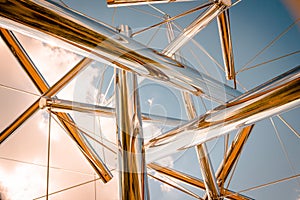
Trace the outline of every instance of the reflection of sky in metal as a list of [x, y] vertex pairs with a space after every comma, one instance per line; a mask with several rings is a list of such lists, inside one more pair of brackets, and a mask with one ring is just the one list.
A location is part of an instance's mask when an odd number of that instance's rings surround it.
[[[300, 161], [297, 154], [300, 150], [299, 139], [276, 117], [272, 117], [287, 152], [283, 151], [270, 119], [257, 123], [240, 159], [230, 185], [231, 190], [238, 191], [300, 173]], [[40, 111], [26, 123], [6, 142], [0, 146], [0, 182], [4, 188], [13, 199], [31, 199], [45, 194], [46, 182], [39, 179], [46, 179], [46, 168], [38, 165], [21, 164], [5, 158], [46, 165], [46, 152], [48, 125], [48, 116], [44, 111]], [[230, 9], [230, 15], [236, 71], [242, 69], [245, 64], [290, 25], [294, 20], [279, 0], [266, 1], [256, 0], [248, 1], [244, 0]], [[50, 172], [50, 191], [55, 191], [94, 179], [93, 172], [78, 150], [54, 121], [52, 127], [51, 164], [54, 168]], [[128, 24], [135, 31], [152, 24], [159, 22], [159, 19], [136, 10], [125, 8], [106, 8], [105, 1], [81, 1], [67, 0], [66, 4], [73, 8], [114, 26], [121, 24]], [[35, 40], [20, 36], [22, 43], [49, 83], [52, 84], [78, 61], [78, 57], [63, 50], [43, 44]], [[186, 119], [185, 113], [180, 94], [177, 90], [168, 88], [144, 79], [141, 83], [141, 101], [142, 111]], [[98, 101], [99, 95], [106, 95], [105, 89], [108, 85], [113, 72], [111, 68], [106, 71], [103, 83], [101, 84], [103, 65], [95, 62], [92, 67], [87, 69], [59, 94], [60, 98], [92, 103]], [[237, 74], [237, 79], [245, 88], [250, 89], [259, 84], [298, 65], [300, 58], [299, 53]], [[1, 103], [1, 111], [0, 125], [1, 131], [29, 105], [38, 97], [10, 90], [0, 87]], [[0, 53], [1, 57], [1, 84], [37, 93], [35, 89], [1, 41]], [[254, 66], [271, 59], [300, 50], [300, 36], [298, 23], [246, 67]], [[257, 199], [299, 199], [300, 191], [299, 178], [267, 187], [243, 193]], [[224, 73], [198, 48], [198, 44], [191, 42], [181, 49], [184, 58], [192, 66], [204, 73], [208, 72], [214, 78], [224, 80]], [[95, 118], [95, 116], [72, 113], [79, 125], [97, 134], [103, 134], [107, 140], [114, 141], [115, 136], [113, 120]], [[194, 39], [206, 49], [218, 62], [222, 64], [222, 59], [216, 20], [198, 34]], [[192, 175], [201, 178], [195, 151], [191, 149], [185, 152], [169, 157], [163, 161], [168, 165]], [[152, 47], [161, 50], [167, 45], [166, 29], [164, 25], [159, 29], [153, 29], [133, 38], [139, 41]], [[168, 188], [149, 178], [151, 199], [193, 199], [174, 189]], [[94, 199], [94, 182], [83, 186], [54, 195], [52, 199]], [[208, 147], [215, 171], [222, 159], [224, 148], [222, 138], [208, 142]], [[199, 5], [199, 1], [193, 2], [154, 5], [172, 16]], [[117, 195], [116, 190], [116, 179], [107, 185], [97, 182], [97, 199], [115, 199]], [[299, 120], [299, 109], [295, 109], [281, 115], [297, 130], [300, 131]], [[147, 124], [144, 131], [150, 136], [155, 132], [166, 131], [169, 127], [152, 126]], [[96, 149], [108, 160], [110, 169], [115, 167], [114, 156], [107, 152], [103, 153], [102, 148], [96, 145]], [[189, 24], [199, 13], [195, 13], [178, 20], [178, 24], [183, 27]], [[147, 6], [139, 6], [134, 8], [162, 17], [162, 14]], [[199, 98], [196, 103], [199, 114], [206, 112]], [[216, 104], [204, 100], [208, 109], [214, 108]], [[113, 90], [109, 89], [106, 97], [112, 96]], [[193, 188], [185, 186], [200, 195], [199, 191]], [[152, 41], [152, 36], [158, 30], [157, 34]], [[238, 83], [238, 90], [244, 90]], [[19, 184], [11, 184], [18, 179]], [[286, 152], [290, 161], [286, 160]], [[206, 66], [204, 70], [200, 65]], [[235, 134], [230, 135], [231, 140]], [[228, 80], [229, 85], [233, 84]], [[99, 127], [101, 123], [101, 133]], [[101, 85], [102, 89], [98, 90]]]

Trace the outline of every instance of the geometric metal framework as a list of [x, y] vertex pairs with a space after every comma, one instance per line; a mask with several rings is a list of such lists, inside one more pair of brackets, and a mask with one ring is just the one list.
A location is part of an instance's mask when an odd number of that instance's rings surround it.
[[[172, 17], [165, 15], [162, 23], [167, 24], [168, 45], [161, 51], [155, 50], [136, 41], [128, 26], [122, 26], [115, 29], [72, 10], [65, 6], [52, 1], [30, 0], [26, 1], [9, 0], [0, 2], [0, 35], [42, 96], [0, 133], [0, 145], [5, 142], [7, 138], [38, 110], [46, 108], [57, 117], [62, 126], [74, 141], [104, 184], [112, 180], [113, 176], [107, 164], [76, 125], [76, 120], [66, 113], [71, 110], [78, 112], [95, 114], [116, 119], [116, 143], [109, 147], [102, 145], [117, 155], [119, 194], [120, 199], [151, 199], [148, 183], [149, 178], [156, 179], [193, 197], [200, 199], [228, 199], [243, 200], [252, 198], [226, 188], [225, 183], [236, 164], [256, 122], [290, 110], [300, 105], [300, 67], [295, 68], [242, 94], [237, 88], [237, 84], [232, 44], [229, 15], [229, 8], [234, 4], [229, 0], [221, 0], [211, 1], [206, 4], [207, 10], [202, 13], [189, 25], [176, 36], [172, 28]], [[57, 98], [56, 94], [90, 64], [94, 59], [115, 68], [114, 75], [115, 90], [112, 98], [115, 102], [115, 107], [77, 102]], [[43, 40], [55, 40], [59, 46], [84, 56], [81, 61], [51, 87], [47, 83], [44, 78], [12, 31], [16, 31]], [[233, 80], [233, 87], [194, 69], [182, 59], [180, 49], [216, 18], [217, 20], [223, 59], [225, 76], [226, 80]], [[142, 112], [140, 103], [139, 82], [137, 77], [146, 78], [180, 90], [188, 120]], [[195, 147], [203, 180], [193, 176], [165, 166], [160, 165], [157, 161], [168, 156], [191, 148]], [[207, 142], [225, 135], [225, 140], [229, 140], [227, 134], [238, 129], [238, 132], [232, 141], [231, 145], [224, 150], [224, 157], [220, 164], [218, 169], [214, 172], [206, 144]], [[143, 123], [160, 124], [174, 127], [148, 140], [143, 139]], [[202, 115], [198, 115], [194, 99], [202, 97], [220, 105], [209, 111], [205, 111]], [[114, 7], [154, 3], [165, 3], [169, 1], [107, 1], [108, 6]], [[168, 177], [172, 180], [204, 190], [205, 194], [201, 197], [181, 186], [160, 177]]]

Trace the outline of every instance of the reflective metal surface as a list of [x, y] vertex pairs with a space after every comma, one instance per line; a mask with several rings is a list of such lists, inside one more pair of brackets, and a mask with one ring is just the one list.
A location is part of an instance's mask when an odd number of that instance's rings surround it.
[[62, 6], [51, 1], [34, 0], [26, 1], [9, 0], [0, 2], [1, 9], [0, 16], [0, 25], [2, 26], [45, 41], [54, 41], [57, 45], [80, 54], [84, 56], [88, 56], [99, 61], [108, 63], [120, 68], [137, 73], [139, 75], [163, 82], [182, 90], [188, 91], [196, 95], [202, 94], [206, 97], [219, 102], [224, 102], [241, 94], [241, 93], [226, 85], [207, 76], [164, 55], [135, 41], [128, 37], [121, 35], [116, 31], [99, 22], [95, 21], [68, 8]]
[[[31, 79], [40, 92], [48, 96], [52, 96], [54, 95], [67, 84], [83, 69], [91, 62], [91, 59], [86, 58], [82, 60], [64, 76], [56, 83], [50, 88], [29, 57], [13, 33], [4, 29], [0, 29], [1, 36], [19, 62], [22, 67]], [[112, 177], [112, 175], [105, 165], [101, 159], [86, 142], [82, 137], [76, 128], [65, 121], [73, 121], [71, 117], [64, 113], [57, 113], [60, 121], [67, 131], [71, 137], [82, 151], [87, 159], [98, 174], [104, 182], [109, 181]], [[0, 137], [0, 144], [11, 135], [17, 128], [37, 111], [39, 107], [39, 99], [35, 102], [23, 113], [11, 124], [5, 129], [1, 132]]]
[[201, 144], [196, 147], [196, 149], [201, 171], [204, 181], [206, 189], [206, 194], [207, 194], [209, 199], [213, 200], [222, 199], [220, 196], [219, 188], [216, 182], [213, 169], [211, 163], [206, 146], [205, 144]]
[[[182, 182], [201, 189], [205, 189], [205, 185], [203, 181], [195, 177], [189, 175], [160, 165], [156, 163], [151, 163], [147, 165], [150, 168], [160, 173], [168, 176], [178, 181], [182, 181]], [[222, 194], [223, 195], [227, 194], [228, 195], [228, 199], [237, 200], [247, 200], [251, 199], [251, 198], [238, 194], [226, 189], [225, 188]]]
[[[253, 129], [254, 125], [250, 125], [240, 130], [235, 137], [230, 147], [226, 153], [226, 155], [217, 170], [216, 175], [218, 184], [221, 188], [221, 193], [224, 194], [225, 192], [224, 185], [227, 178], [236, 163], [242, 152], [242, 150]], [[204, 198], [206, 200], [208, 200], [208, 195], [206, 194]]]
[[[121, 69], [115, 69], [115, 84], [116, 114], [118, 157], [119, 183], [119, 199], [125, 200], [130, 199], [143, 200], [149, 199], [149, 195], [146, 163], [145, 158], [144, 141], [140, 109], [139, 94], [136, 75]], [[119, 28], [123, 34], [130, 35], [130, 27], [123, 25]]]
[[[54, 98], [45, 97], [41, 97], [40, 100], [39, 105], [41, 109], [47, 108], [51, 108], [53, 112], [54, 111], [57, 112], [78, 111], [76, 112], [91, 113], [107, 117], [115, 117], [115, 108], [108, 107], [91, 104], [77, 102], [65, 100]], [[141, 113], [142, 120], [145, 122], [153, 123], [158, 124], [162, 124], [171, 126], [175, 126], [183, 123], [187, 121], [185, 120], [163, 116], [153, 115], [154, 114]]]
[[248, 126], [258, 121], [279, 113], [287, 111], [300, 105], [300, 66], [299, 66], [262, 85], [227, 103], [216, 108], [197, 118], [158, 137], [151, 140], [147, 145], [147, 162], [151, 162], [176, 152], [207, 141], [241, 127]]
[[231, 2], [225, 1], [218, 1], [207, 9], [204, 13], [202, 13], [199, 17], [180, 33], [181, 34], [177, 37], [170, 43], [168, 45], [164, 50], [163, 53], [168, 56], [172, 56], [176, 51], [189, 41], [199, 32], [204, 28], [214, 19], [221, 13], [229, 6], [231, 5]]
[[[199, 144], [196, 148], [202, 176], [203, 177], [206, 191], [210, 199], [215, 199], [219, 197], [220, 195], [212, 167], [211, 165], [210, 158], [207, 152], [205, 143], [201, 144]], [[185, 110], [189, 120], [191, 120], [197, 117], [197, 113], [193, 99], [191, 94], [183, 91], [181, 92], [185, 106]], [[169, 42], [174, 41], [175, 37], [173, 29], [172, 24], [168, 22], [167, 25], [167, 30]], [[182, 62], [180, 52], [177, 52], [172, 55], [173, 58]], [[168, 20], [169, 16], [167, 16]]]
[[222, 50], [224, 65], [225, 69], [226, 77], [228, 80], [235, 79], [235, 72], [234, 61], [232, 44], [230, 28], [229, 14], [229, 10], [226, 10], [218, 16], [218, 25], [220, 38]]
[[195, 1], [193, 0], [106, 0], [108, 8], [109, 7], [115, 7], [124, 6], [141, 5], [147, 4], [162, 3], [176, 2], [189, 1]]

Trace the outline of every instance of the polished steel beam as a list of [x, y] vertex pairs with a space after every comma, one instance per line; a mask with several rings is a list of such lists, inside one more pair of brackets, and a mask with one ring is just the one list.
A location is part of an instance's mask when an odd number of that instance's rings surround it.
[[198, 33], [204, 28], [221, 13], [227, 8], [232, 5], [231, 4], [231, 0], [221, 0], [217, 1], [204, 12], [198, 16], [199, 17], [195, 20], [186, 28], [171, 42], [169, 44], [163, 51], [164, 55], [171, 56], [176, 52], [185, 44], [189, 41]]
[[[210, 158], [207, 152], [206, 144], [204, 142], [203, 144], [199, 144], [196, 148], [202, 176], [204, 180], [206, 191], [206, 193], [210, 199], [217, 199], [221, 196], [220, 195], [218, 187], [211, 164]], [[197, 113], [192, 96], [192, 95], [186, 92], [182, 91], [181, 93], [183, 98], [186, 112], [187, 115], [189, 120], [195, 119], [197, 117]], [[172, 25], [169, 21], [166, 25], [167, 25], [167, 29], [168, 37], [169, 41], [173, 40], [175, 37]], [[181, 61], [180, 52], [177, 52], [171, 56], [175, 58], [175, 59]], [[167, 19], [170, 16], [166, 16]]]
[[42, 93], [47, 90], [49, 86], [34, 65], [34, 64], [31, 59], [26, 52], [15, 36], [11, 31], [4, 29], [0, 27], [0, 35], [3, 40], [7, 46], [14, 55], [14, 56], [25, 71], [28, 76], [32, 81], [35, 85], [39, 92]]
[[[121, 69], [115, 69], [115, 86], [116, 122], [118, 153], [119, 187], [119, 199], [126, 200], [128, 199], [143, 200], [149, 199], [149, 195], [146, 163], [145, 158], [144, 141], [140, 108], [139, 97], [139, 93], [136, 74]], [[131, 29], [125, 25], [121, 25], [120, 30], [122, 34], [131, 35]]]
[[149, 141], [146, 145], [147, 150], [147, 162], [152, 162], [158, 159], [177, 152], [202, 143], [225, 134], [236, 129], [251, 125], [260, 120], [267, 118], [276, 114], [290, 110], [300, 105], [300, 66], [299, 66], [261, 85], [233, 100], [212, 110], [201, 116], [191, 121]]
[[219, 187], [218, 187], [212, 166], [205, 143], [204, 143], [196, 146], [196, 148], [198, 159], [200, 166], [202, 176], [204, 181], [206, 192], [206, 194], [210, 200], [215, 200], [222, 199], [220, 194]]
[[225, 69], [226, 77], [229, 80], [235, 79], [235, 73], [234, 60], [232, 44], [230, 28], [229, 14], [229, 10], [228, 9], [226, 10], [218, 16], [218, 27], [220, 39], [222, 50], [223, 60]]
[[213, 2], [207, 2], [203, 4], [194, 8], [190, 9], [189, 10], [179, 14], [175, 16], [169, 17], [171, 16], [166, 15], [164, 20], [160, 22], [155, 24], [142, 29], [135, 32], [131, 34], [131, 37], [133, 37], [141, 33], [151, 29], [155, 27], [160, 26], [166, 23], [170, 24], [170, 22], [187, 15], [199, 10], [207, 7], [215, 3]]
[[108, 8], [109, 7], [113, 7], [130, 6], [142, 5], [149, 4], [163, 3], [178, 2], [194, 1], [196, 0], [194, 0], [106, 0]]
[[237, 161], [237, 160], [241, 154], [243, 148], [254, 126], [255, 125], [250, 125], [240, 130], [234, 139], [231, 145], [226, 154], [225, 158], [220, 165], [216, 173], [216, 175], [218, 182], [219, 185], [222, 185], [226, 180], [233, 167]]
[[13, 132], [17, 129], [28, 119], [39, 109], [39, 99], [36, 101], [30, 106], [18, 117], [8, 126], [0, 133], [0, 145], [7, 140], [8, 137], [12, 135]]
[[[50, 88], [24, 49], [12, 32], [1, 28], [0, 31], [1, 36], [20, 64], [40, 92], [47, 96], [53, 96], [67, 84], [84, 68], [89, 64], [92, 60], [88, 58], [82, 60], [73, 68], [56, 83]], [[57, 113], [61, 122], [71, 137], [76, 143], [80, 148], [91, 165], [99, 175], [102, 179], [104, 183], [108, 181], [113, 177], [110, 172], [105, 165], [99, 156], [95, 154], [91, 148], [84, 140], [76, 128], [65, 121], [73, 121], [71, 117], [64, 113]], [[1, 132], [0, 139], [0, 144], [6, 139], [32, 115], [38, 110], [40, 101], [39, 99], [33, 104], [11, 124], [3, 131]]]
[[[40, 98], [40, 104], [39, 104], [41, 109], [47, 108], [51, 108], [52, 111], [58, 112], [77, 111], [77, 112], [90, 113], [107, 117], [115, 117], [115, 108], [102, 106], [91, 104], [77, 102], [73, 101], [65, 100], [55, 98], [45, 97], [45, 96]], [[177, 126], [185, 122], [186, 122], [186, 120], [156, 115], [145, 113], [141, 113], [141, 115], [143, 122], [147, 122], [151, 123], [160, 124], [171, 126]]]
[[54, 41], [57, 45], [80, 54], [102, 62], [108, 63], [116, 67], [137, 73], [141, 76], [166, 83], [179, 89], [193, 93], [195, 95], [200, 95], [219, 102], [224, 102], [241, 94], [240, 92], [206, 75], [199, 72], [192, 68], [181, 63], [139, 43], [128, 37], [124, 36], [107, 26], [70, 9], [60, 5], [52, 1], [32, 0], [25, 1], [11, 0], [0, 1], [1, 12], [0, 13], [0, 26], [11, 29], [44, 41]]
[[189, 190], [178, 184], [174, 181], [170, 180], [166, 180], [163, 178], [158, 177], [155, 173], [155, 175], [153, 175], [149, 173], [148, 172], [148, 176], [161, 182], [164, 184], [169, 185], [169, 186], [174, 188], [193, 197], [197, 199], [202, 200], [202, 198], [196, 194]]
[[[176, 180], [189, 185], [205, 190], [205, 185], [203, 181], [197, 178], [179, 171], [165, 167], [155, 163], [151, 163], [147, 165], [150, 168], [162, 174], [170, 177], [176, 179]], [[224, 189], [222, 195], [228, 194], [228, 199], [237, 200], [250, 200], [251, 198], [238, 194], [227, 189]]]
[[[216, 173], [217, 180], [218, 184], [221, 188], [221, 194], [222, 192], [224, 196], [228, 196], [224, 194], [224, 189], [223, 187], [226, 180], [229, 174], [234, 167], [238, 159], [241, 154], [243, 148], [246, 143], [247, 139], [249, 138], [250, 134], [253, 129], [254, 125], [250, 125], [240, 130], [235, 137], [230, 147], [226, 153], [225, 157], [221, 163]], [[203, 199], [208, 200], [208, 196], [206, 194]]]

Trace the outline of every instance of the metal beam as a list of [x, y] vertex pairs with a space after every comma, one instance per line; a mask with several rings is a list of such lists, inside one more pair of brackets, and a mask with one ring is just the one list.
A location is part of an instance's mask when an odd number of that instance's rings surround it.
[[244, 146], [254, 126], [255, 125], [251, 125], [244, 128], [237, 134], [232, 143], [226, 154], [225, 160], [221, 163], [216, 173], [216, 176], [219, 184], [223, 184], [227, 178], [232, 169], [241, 153]]
[[[166, 175], [179, 181], [183, 183], [188, 184], [197, 188], [199, 188], [205, 190], [205, 185], [203, 181], [197, 178], [187, 174], [180, 172], [176, 170], [161, 166], [155, 163], [151, 163], [147, 165], [150, 168], [164, 175]], [[247, 200], [251, 199], [251, 198], [238, 194], [227, 189], [224, 189], [224, 194], [221, 195], [223, 195], [228, 194], [228, 198], [234, 200]]]
[[108, 8], [109, 7], [114, 7], [131, 6], [142, 5], [149, 4], [166, 3], [173, 2], [177, 2], [196, 1], [194, 0], [106, 0]]
[[206, 192], [206, 194], [210, 200], [215, 200], [222, 199], [220, 194], [219, 188], [217, 184], [213, 169], [211, 163], [205, 143], [204, 143], [196, 146], [196, 150], [198, 159], [200, 166], [202, 176], [204, 180]]
[[223, 60], [225, 68], [226, 78], [229, 80], [235, 79], [235, 73], [234, 60], [232, 44], [230, 28], [229, 11], [228, 9], [226, 10], [218, 16], [218, 27], [220, 39], [222, 50]]
[[39, 92], [42, 93], [47, 90], [49, 86], [37, 69], [31, 59], [26, 52], [15, 36], [12, 32], [7, 30], [0, 27], [0, 35], [7, 46], [14, 55], [18, 62], [22, 67], [25, 72], [35, 85]]
[[[224, 184], [229, 174], [233, 168], [237, 161], [248, 138], [250, 134], [253, 129], [254, 125], [251, 125], [244, 128], [238, 132], [233, 141], [230, 147], [226, 153], [225, 157], [221, 163], [216, 173], [217, 180], [218, 184], [221, 188], [221, 194], [222, 192], [224, 197], [228, 195], [223, 194], [226, 193], [222, 187]], [[208, 196], [206, 194], [203, 199], [208, 200]]]
[[11, 0], [7, 1], [0, 1], [1, 10], [0, 15], [0, 25], [9, 29], [15, 30], [27, 35], [46, 41], [55, 41], [57, 45], [80, 54], [128, 71], [135, 72], [141, 76], [164, 82], [169, 85], [185, 91], [191, 92], [195, 95], [200, 95], [219, 102], [224, 102], [241, 94], [241, 93], [227, 85], [199, 72], [192, 68], [181, 63], [139, 43], [128, 37], [124, 36], [107, 26], [70, 9], [60, 5], [52, 1], [32, 0], [26, 1]]
[[[134, 74], [121, 69], [115, 69], [115, 88], [116, 110], [116, 122], [118, 153], [119, 187], [119, 199], [124, 200], [130, 199], [141, 200], [145, 200], [149, 199], [149, 195], [146, 163], [145, 159], [144, 142], [142, 124], [140, 109], [139, 96], [137, 81], [137, 76]], [[130, 27], [123, 25], [119, 27], [124, 34], [130, 35]]]
[[[203, 144], [199, 144], [196, 148], [202, 176], [204, 180], [206, 191], [206, 193], [210, 199], [218, 199], [220, 196], [218, 186], [216, 183], [216, 179], [211, 165], [210, 158], [207, 152], [206, 145], [204, 142]], [[183, 98], [186, 112], [187, 115], [189, 120], [191, 120], [197, 117], [197, 113], [192, 96], [188, 93], [182, 91], [181, 93]], [[168, 37], [169, 41], [174, 40], [175, 37], [172, 25], [170, 22], [167, 22], [167, 29]], [[175, 53], [171, 56], [173, 57], [177, 60], [181, 61], [180, 52]], [[166, 16], [167, 19], [170, 16]]]
[[147, 150], [147, 161], [152, 162], [158, 159], [179, 151], [202, 143], [225, 134], [236, 129], [251, 125], [260, 120], [267, 118], [276, 114], [290, 110], [300, 105], [300, 66], [299, 66], [281, 75], [227, 103], [218, 107], [195, 119], [164, 134], [153, 139], [146, 144]]
[[[50, 96], [54, 95], [67, 84], [84, 68], [91, 62], [91, 59], [86, 58], [82, 60], [73, 68], [56, 83], [50, 88], [31, 60], [22, 46], [12, 32], [1, 28], [0, 32], [3, 39], [13, 53], [16, 58], [19, 62], [22, 67], [33, 82], [39, 91], [45, 95]], [[64, 113], [57, 113], [61, 122], [71, 137], [76, 143], [80, 148], [91, 165], [99, 175], [102, 178], [103, 182], [107, 182], [113, 177], [103, 162], [100, 157], [95, 154], [84, 140], [76, 128], [75, 128], [65, 121], [73, 121], [71, 117]], [[6, 139], [32, 115], [38, 110], [40, 101], [39, 99], [32, 105], [1, 133], [0, 138], [0, 144]]]
[[230, 0], [220, 0], [218, 1], [217, 1], [204, 12], [198, 16], [199, 17], [195, 20], [186, 28], [180, 33], [178, 37], [177, 37], [169, 43], [167, 47], [163, 50], [163, 54], [168, 55], [166, 56], [171, 56], [176, 52], [185, 44], [189, 41], [198, 33], [204, 28], [214, 19], [227, 8], [232, 5]]
[[[45, 97], [45, 96], [40, 98], [40, 104], [39, 104], [41, 109], [47, 108], [51, 108], [53, 112], [54, 111], [57, 112], [78, 111], [76, 112], [90, 113], [107, 117], [115, 117], [116, 113], [115, 112], [115, 108], [95, 105], [93, 104], [82, 103], [73, 101], [65, 100], [55, 98]], [[158, 124], [162, 124], [170, 126], [177, 126], [187, 121], [185, 120], [175, 118], [167, 117], [145, 113], [141, 113], [141, 115], [143, 122], [146, 122]]]

